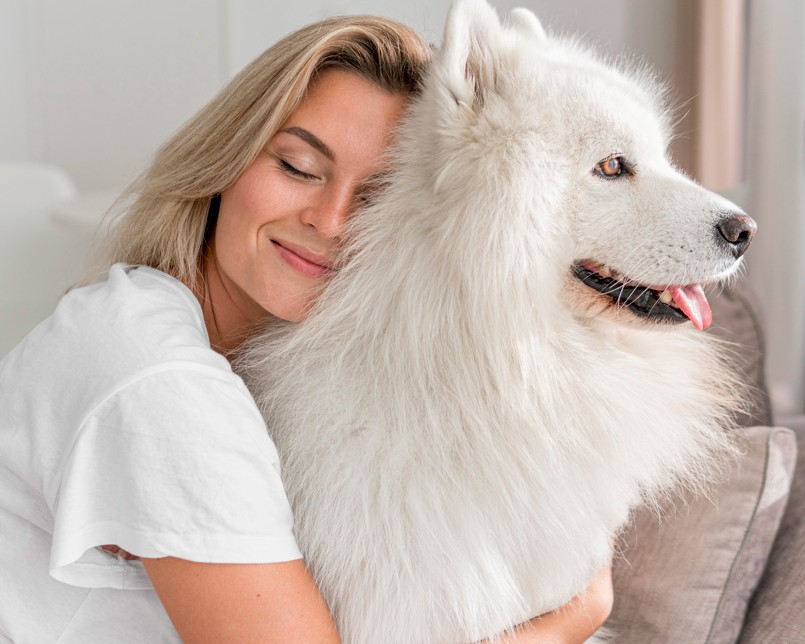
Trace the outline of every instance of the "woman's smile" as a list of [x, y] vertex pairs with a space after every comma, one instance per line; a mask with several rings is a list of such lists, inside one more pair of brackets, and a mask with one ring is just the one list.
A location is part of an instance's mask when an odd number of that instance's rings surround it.
[[332, 263], [324, 256], [289, 242], [272, 239], [271, 243], [281, 257], [290, 267], [304, 275], [312, 277], [326, 277], [332, 274], [334, 270]]

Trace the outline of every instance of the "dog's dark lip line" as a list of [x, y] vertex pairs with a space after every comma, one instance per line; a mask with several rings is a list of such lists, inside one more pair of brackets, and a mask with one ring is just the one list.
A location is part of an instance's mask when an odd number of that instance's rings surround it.
[[680, 323], [688, 321], [688, 317], [680, 310], [662, 302], [657, 291], [645, 286], [630, 286], [611, 278], [605, 277], [590, 269], [586, 268], [579, 262], [572, 266], [573, 275], [587, 286], [601, 294], [611, 298], [616, 305], [627, 308], [637, 316], [664, 323]]

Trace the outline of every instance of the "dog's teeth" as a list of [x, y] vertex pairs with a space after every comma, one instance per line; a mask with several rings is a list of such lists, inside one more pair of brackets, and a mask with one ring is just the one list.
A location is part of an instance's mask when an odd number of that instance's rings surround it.
[[606, 278], [610, 278], [612, 274], [608, 266], [602, 266], [598, 271], [600, 275]]
[[662, 303], [666, 304], [670, 304], [673, 300], [673, 299], [669, 291], [665, 290], [660, 293], [660, 294], [659, 298]]
[[620, 281], [623, 277], [623, 275], [617, 271], [613, 269], [610, 274], [611, 278]]

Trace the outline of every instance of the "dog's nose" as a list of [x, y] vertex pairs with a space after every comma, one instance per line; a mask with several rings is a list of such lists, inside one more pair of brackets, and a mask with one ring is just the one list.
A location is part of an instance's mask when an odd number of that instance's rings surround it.
[[756, 231], [757, 226], [754, 220], [750, 217], [741, 213], [731, 213], [720, 221], [717, 226], [720, 235], [725, 242], [736, 259], [742, 256], [746, 251]]

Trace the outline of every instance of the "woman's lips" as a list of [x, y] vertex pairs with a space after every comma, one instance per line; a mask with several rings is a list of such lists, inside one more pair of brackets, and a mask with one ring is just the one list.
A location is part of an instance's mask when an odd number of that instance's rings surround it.
[[333, 269], [329, 264], [326, 258], [301, 247], [285, 242], [280, 242], [276, 240], [270, 240], [282, 258], [290, 267], [306, 276], [315, 277], [323, 277], [332, 273]]

